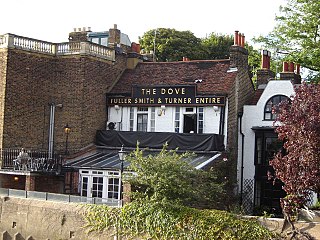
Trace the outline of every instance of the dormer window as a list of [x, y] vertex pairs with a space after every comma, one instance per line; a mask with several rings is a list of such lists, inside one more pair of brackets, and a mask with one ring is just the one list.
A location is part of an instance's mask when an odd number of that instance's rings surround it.
[[272, 97], [267, 101], [267, 102], [264, 109], [264, 120], [275, 120], [277, 116], [277, 114], [273, 111], [275, 110], [279, 109], [278, 108], [279, 103], [285, 100], [288, 100], [289, 102], [289, 98], [287, 96], [281, 95], [277, 95]]

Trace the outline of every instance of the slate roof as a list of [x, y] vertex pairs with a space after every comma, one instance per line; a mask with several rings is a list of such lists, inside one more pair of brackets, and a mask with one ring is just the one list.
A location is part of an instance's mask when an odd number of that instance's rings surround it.
[[237, 72], [227, 72], [230, 67], [230, 62], [229, 58], [224, 60], [199, 60], [191, 61], [169, 62], [145, 62], [139, 63], [134, 70], [127, 69], [109, 93], [131, 93], [131, 85], [182, 85], [195, 84], [195, 80], [199, 79], [203, 80], [197, 84], [197, 93], [201, 95], [211, 94], [222, 95], [227, 95], [230, 91], [235, 79], [237, 75]]
[[[121, 170], [121, 164], [118, 153], [119, 149], [111, 149], [102, 151], [100, 150], [92, 151], [88, 153], [68, 160], [63, 166], [64, 170], [73, 169], [94, 169], [117, 170]], [[221, 154], [220, 152], [208, 153], [197, 154], [186, 159], [183, 159], [189, 164], [197, 169], [202, 169], [218, 159]], [[150, 155], [157, 154], [159, 152], [151, 152], [145, 149], [145, 155]], [[130, 163], [125, 161], [123, 165], [124, 169], [128, 168], [129, 164]]]

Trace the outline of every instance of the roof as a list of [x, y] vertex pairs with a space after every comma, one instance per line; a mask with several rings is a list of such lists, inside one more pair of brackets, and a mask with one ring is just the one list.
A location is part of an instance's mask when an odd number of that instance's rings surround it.
[[[63, 167], [65, 169], [93, 169], [116, 170], [121, 170], [121, 164], [118, 153], [119, 149], [111, 149], [109, 150], [97, 150], [90, 153], [82, 155], [68, 161]], [[192, 166], [198, 169], [202, 169], [212, 162], [218, 158], [222, 154], [219, 152], [214, 152], [216, 153], [210, 152], [212, 153], [207, 153], [197, 154], [184, 160]], [[157, 153], [160, 151], [150, 151], [146, 150], [143, 152], [147, 155], [152, 154], [152, 155]], [[129, 162], [124, 162], [123, 168], [125, 169], [129, 166]]]
[[197, 82], [197, 94], [208, 94], [225, 95], [229, 93], [232, 87], [238, 72], [228, 72], [230, 66], [230, 62], [229, 58], [224, 60], [201, 60], [191, 61], [169, 62], [142, 62], [137, 65], [135, 69], [127, 69], [109, 93], [131, 93], [131, 85], [179, 85], [194, 84], [196, 80], [202, 80]]

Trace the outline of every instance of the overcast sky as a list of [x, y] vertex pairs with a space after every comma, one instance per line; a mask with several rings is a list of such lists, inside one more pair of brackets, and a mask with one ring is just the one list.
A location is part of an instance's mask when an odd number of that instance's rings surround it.
[[91, 27], [91, 31], [105, 31], [117, 24], [121, 32], [128, 34], [131, 41], [138, 42], [138, 37], [143, 35], [148, 30], [162, 27], [167, 28], [174, 28], [179, 31], [190, 30], [197, 37], [202, 38], [211, 33], [233, 34], [236, 29], [245, 34], [247, 41], [258, 35], [265, 35], [273, 29], [275, 16], [279, 11], [279, 6], [285, 4], [285, 0], [199, 0], [195, 1], [187, 0], [161, 0], [157, 1], [149, 0], [121, 0], [119, 1], [97, 0], [86, 1], [82, 0], [56, 0], [52, 1], [40, 0], [2, 0], [0, 3], [1, 10], [0, 21], [0, 34], [10, 33], [51, 42], [64, 42], [68, 40], [68, 34], [73, 31], [73, 28]]

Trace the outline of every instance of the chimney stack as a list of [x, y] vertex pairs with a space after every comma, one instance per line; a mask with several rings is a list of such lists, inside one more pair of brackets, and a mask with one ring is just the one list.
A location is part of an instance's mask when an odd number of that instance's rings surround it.
[[69, 42], [83, 42], [88, 41], [87, 37], [87, 33], [90, 32], [91, 32], [91, 28], [81, 27], [83, 28], [73, 28], [73, 32], [70, 32], [69, 35]]
[[270, 70], [270, 66], [271, 52], [267, 50], [262, 50], [261, 53], [261, 59], [262, 57], [261, 64], [261, 69], [258, 69], [257, 72], [257, 87], [260, 85], [268, 83], [271, 78], [272, 80], [275, 76], [275, 74], [274, 72]]
[[301, 82], [300, 69], [300, 65], [298, 64], [296, 64], [296, 73], [294, 72], [295, 68], [295, 66], [294, 62], [290, 62], [292, 61], [288, 62], [283, 62], [283, 70], [280, 74], [280, 79], [283, 80], [290, 80], [294, 83], [292, 84], [300, 84]]
[[117, 30], [117, 24], [114, 24], [114, 27], [110, 29], [109, 30], [109, 46], [112, 47], [116, 47], [118, 43], [119, 44], [120, 44], [120, 40], [121, 32], [118, 28]]
[[234, 36], [234, 43], [230, 48], [230, 66], [231, 68], [236, 67], [246, 69], [244, 68], [248, 68], [248, 51], [244, 48], [245, 44], [245, 38], [244, 34], [240, 33], [238, 32], [240, 31], [235, 31]]

